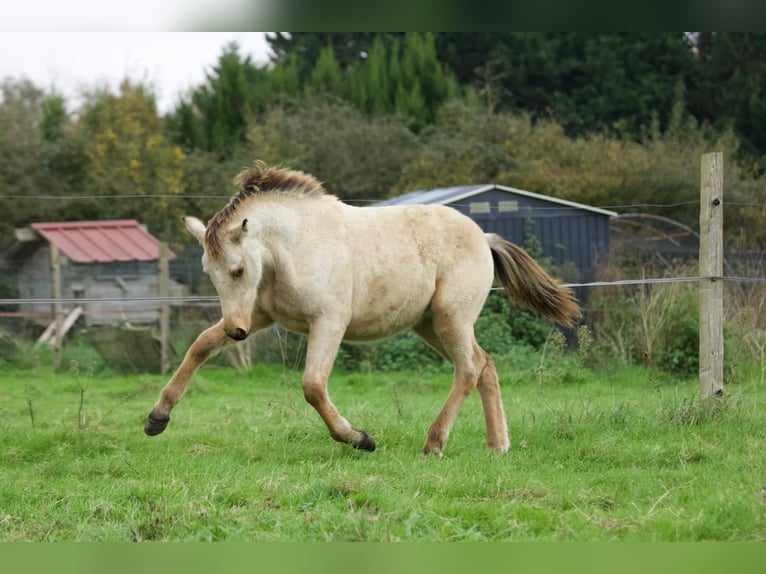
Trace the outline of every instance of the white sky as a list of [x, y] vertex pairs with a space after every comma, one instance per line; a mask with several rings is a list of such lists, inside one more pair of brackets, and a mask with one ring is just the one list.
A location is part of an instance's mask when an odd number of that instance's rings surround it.
[[[255, 63], [265, 63], [268, 59], [269, 49], [263, 32], [62, 32], [40, 31], [45, 27], [37, 20], [34, 32], [5, 31], [5, 29], [24, 28], [24, 19], [17, 13], [10, 14], [18, 19], [16, 25], [5, 19], [8, 14], [3, 10], [0, 15], [4, 25], [0, 25], [0, 77], [27, 78], [42, 89], [54, 88], [65, 96], [71, 105], [77, 105], [79, 95], [84, 88], [107, 84], [114, 87], [127, 76], [153, 85], [161, 114], [168, 112], [174, 108], [180, 94], [204, 81], [206, 72], [215, 64], [225, 45], [232, 41], [238, 41], [241, 55], [249, 55]], [[130, 5], [134, 8], [151, 4], [148, 0], [134, 0]], [[115, 6], [107, 0], [99, 0], [98, 5]], [[52, 5], [68, 6], [72, 3], [61, 1]], [[142, 12], [142, 19], [146, 19], [148, 13]], [[24, 1], [12, 3], [25, 6]], [[109, 15], [114, 22], [115, 13]]]
[[250, 25], [242, 27], [243, 19], [249, 24], [261, 22], [271, 14], [281, 0], [0, 0], [0, 31], [133, 31], [234, 30], [251, 29]]

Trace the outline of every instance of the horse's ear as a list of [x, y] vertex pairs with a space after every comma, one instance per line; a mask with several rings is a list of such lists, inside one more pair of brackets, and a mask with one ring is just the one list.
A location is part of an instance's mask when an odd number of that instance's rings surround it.
[[198, 240], [201, 245], [204, 245], [205, 229], [205, 225], [198, 219], [194, 217], [188, 216], [184, 216], [183, 220], [188, 231]]
[[229, 234], [230, 240], [234, 243], [239, 243], [248, 230], [248, 220], [245, 218], [239, 226], [235, 227], [231, 230]]

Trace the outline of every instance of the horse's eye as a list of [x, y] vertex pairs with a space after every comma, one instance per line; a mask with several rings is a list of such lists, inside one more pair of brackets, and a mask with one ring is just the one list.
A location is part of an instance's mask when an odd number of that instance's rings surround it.
[[240, 278], [243, 276], [244, 272], [244, 267], [240, 267], [233, 271], [232, 276], [235, 278]]

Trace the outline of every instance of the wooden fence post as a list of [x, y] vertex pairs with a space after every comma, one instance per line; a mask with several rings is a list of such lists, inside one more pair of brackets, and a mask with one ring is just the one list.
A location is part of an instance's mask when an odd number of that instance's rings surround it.
[[167, 299], [169, 296], [169, 251], [166, 243], [160, 241], [159, 246], [159, 263], [158, 292], [159, 296], [163, 299], [160, 304], [160, 329], [161, 351], [161, 362], [160, 367], [162, 375], [166, 373], [170, 370], [170, 306]]
[[63, 319], [64, 312], [62, 304], [60, 300], [62, 296], [61, 261], [59, 247], [52, 242], [50, 244], [50, 252], [52, 279], [52, 294], [55, 301], [53, 305], [55, 328], [53, 339], [53, 367], [54, 373], [60, 373], [63, 354]]
[[724, 355], [723, 320], [723, 153], [704, 154], [701, 159], [700, 228], [699, 270], [700, 277], [707, 278], [700, 284], [699, 333], [699, 379], [701, 399], [723, 395], [723, 365]]

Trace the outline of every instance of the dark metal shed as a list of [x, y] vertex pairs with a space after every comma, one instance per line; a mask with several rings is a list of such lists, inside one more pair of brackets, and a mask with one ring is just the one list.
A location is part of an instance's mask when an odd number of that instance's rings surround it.
[[[474, 219], [484, 231], [496, 233], [518, 245], [526, 246], [531, 232], [538, 239], [543, 256], [552, 257], [558, 267], [572, 264], [578, 272], [577, 280], [591, 277], [594, 266], [608, 254], [610, 218], [616, 216], [616, 212], [496, 184], [483, 184], [415, 191], [375, 204], [380, 206], [388, 205], [437, 204], [448, 205]], [[570, 281], [577, 278], [565, 277]]]

